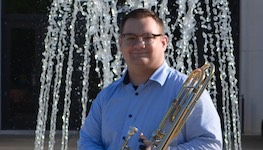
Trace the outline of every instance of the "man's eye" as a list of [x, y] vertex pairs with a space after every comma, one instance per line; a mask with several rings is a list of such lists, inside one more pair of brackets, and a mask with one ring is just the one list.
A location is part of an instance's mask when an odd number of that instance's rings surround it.
[[148, 40], [154, 38], [153, 36], [144, 36], [143, 39]]
[[127, 36], [126, 39], [129, 40], [133, 40], [137, 38], [134, 36]]

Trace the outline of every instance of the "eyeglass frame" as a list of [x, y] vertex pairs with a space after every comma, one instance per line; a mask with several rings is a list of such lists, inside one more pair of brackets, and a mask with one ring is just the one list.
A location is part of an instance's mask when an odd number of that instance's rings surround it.
[[[137, 44], [138, 40], [139, 42], [143, 42], [144, 45], [150, 45], [155, 41], [153, 40], [157, 38], [156, 37], [162, 36], [165, 34], [160, 34], [146, 33], [139, 36], [135, 34], [129, 33], [123, 33], [125, 34], [121, 34], [121, 38], [122, 38], [126, 38], [124, 37], [130, 35], [130, 36], [134, 36], [135, 39], [132, 39], [135, 41], [131, 41], [127, 42], [127, 38], [126, 40], [124, 39], [124, 41], [127, 45], [131, 46]], [[142, 37], [144, 36], [148, 36], [146, 35], [150, 36], [147, 38], [151, 38], [149, 39], [152, 41], [148, 42], [145, 41], [147, 37]]]

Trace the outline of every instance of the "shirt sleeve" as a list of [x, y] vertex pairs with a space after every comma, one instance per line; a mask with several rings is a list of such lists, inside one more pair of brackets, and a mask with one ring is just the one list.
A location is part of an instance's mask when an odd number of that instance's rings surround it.
[[205, 91], [202, 95], [196, 106], [186, 122], [182, 130], [182, 134], [184, 139], [184, 143], [177, 143], [179, 144], [175, 146], [171, 146], [167, 149], [172, 150], [186, 150], [184, 149], [191, 150], [221, 150], [222, 148], [222, 135], [220, 118], [214, 105], [207, 91]]
[[97, 99], [93, 101], [90, 111], [80, 131], [80, 137], [78, 141], [78, 150], [100, 150], [104, 149], [103, 147], [101, 135], [101, 106], [98, 99]]

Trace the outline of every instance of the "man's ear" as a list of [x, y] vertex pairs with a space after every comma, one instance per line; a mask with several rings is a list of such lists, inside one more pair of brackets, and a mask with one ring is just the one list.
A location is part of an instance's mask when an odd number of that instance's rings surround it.
[[165, 34], [162, 39], [162, 44], [164, 49], [166, 49], [168, 44], [168, 38]]

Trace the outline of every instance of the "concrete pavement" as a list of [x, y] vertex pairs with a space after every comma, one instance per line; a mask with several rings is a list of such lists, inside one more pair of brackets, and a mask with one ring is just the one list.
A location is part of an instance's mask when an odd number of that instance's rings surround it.
[[[24, 135], [17, 135], [13, 134], [13, 135], [4, 134], [0, 134], [0, 150], [33, 150], [34, 148], [34, 144], [35, 136], [34, 134]], [[242, 140], [241, 145], [242, 143], [242, 150], [263, 150], [263, 139], [261, 136], [249, 135], [243, 135], [241, 139]], [[77, 145], [76, 142], [78, 138], [78, 133], [76, 132], [74, 133], [70, 133], [69, 135], [69, 139], [68, 150], [75, 150], [77, 149]], [[57, 135], [56, 142], [54, 149], [55, 150], [60, 150], [61, 148], [61, 144], [60, 146], [61, 140], [61, 136], [59, 135]], [[45, 141], [45, 150], [47, 150], [48, 141]], [[48, 138], [48, 136], [45, 137]]]

